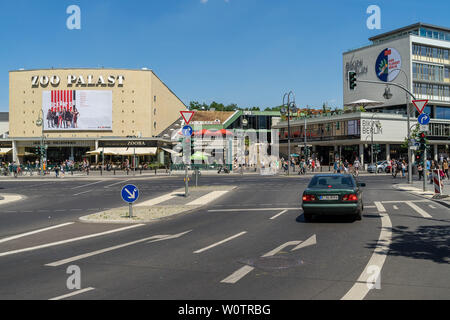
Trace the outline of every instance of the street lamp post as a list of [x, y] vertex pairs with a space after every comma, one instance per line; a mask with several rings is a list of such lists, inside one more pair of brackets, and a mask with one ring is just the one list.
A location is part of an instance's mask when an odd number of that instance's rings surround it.
[[43, 155], [44, 147], [44, 121], [43, 123], [44, 116], [43, 109], [41, 109], [41, 111], [40, 116], [42, 113], [42, 117], [38, 116], [40, 117], [36, 120], [36, 125], [41, 128], [40, 155], [40, 170], [42, 177], [44, 174], [43, 159], [44, 153]]
[[[408, 150], [408, 183], [412, 185], [412, 153], [410, 147], [411, 136], [410, 117], [410, 106], [409, 101], [408, 92], [405, 93], [406, 99], [406, 106], [407, 120], [407, 124], [408, 132], [407, 130]], [[406, 81], [406, 87], [407, 91], [410, 91], [410, 85], [409, 78], [405, 71], [401, 69], [396, 68], [389, 71], [389, 73], [393, 72], [394, 71], [400, 71], [404, 74]]]
[[[291, 141], [290, 132], [290, 115], [291, 107], [294, 112], [296, 108], [295, 103], [295, 96], [294, 94], [291, 90], [289, 93], [285, 93], [283, 97], [283, 107], [281, 111], [286, 114], [287, 112], [288, 124], [288, 177], [289, 175], [290, 168], [291, 162], [291, 156], [290, 139]], [[293, 97], [293, 101], [289, 100], [291, 99], [291, 94]], [[286, 99], [287, 97], [287, 103], [286, 101], [285, 103]]]

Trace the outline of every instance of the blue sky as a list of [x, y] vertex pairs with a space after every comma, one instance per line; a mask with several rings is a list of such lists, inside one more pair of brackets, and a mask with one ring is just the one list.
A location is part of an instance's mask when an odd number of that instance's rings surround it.
[[[264, 108], [281, 104], [283, 94], [291, 89], [295, 92], [298, 106], [320, 106], [327, 101], [332, 106], [342, 106], [342, 52], [368, 43], [371, 36], [420, 21], [450, 27], [450, 1], [410, 1], [318, 0], [314, 1], [292, 0], [125, 0], [91, 0], [83, 1], [49, 0], [31, 1], [0, 1], [0, 111], [8, 111], [9, 98], [8, 70], [25, 69], [73, 67], [150, 68], [187, 104], [191, 101], [233, 103], [243, 107], [259, 106]], [[73, 3], [81, 7], [81, 30], [68, 30], [66, 8]], [[381, 7], [381, 30], [370, 30], [366, 28], [367, 8], [371, 4]]]

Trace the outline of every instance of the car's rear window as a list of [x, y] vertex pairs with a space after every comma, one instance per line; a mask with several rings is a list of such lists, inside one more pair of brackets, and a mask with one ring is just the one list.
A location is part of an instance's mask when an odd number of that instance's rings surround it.
[[354, 182], [351, 176], [315, 176], [311, 181], [309, 185], [308, 184], [308, 188], [315, 189], [343, 189], [354, 188]]

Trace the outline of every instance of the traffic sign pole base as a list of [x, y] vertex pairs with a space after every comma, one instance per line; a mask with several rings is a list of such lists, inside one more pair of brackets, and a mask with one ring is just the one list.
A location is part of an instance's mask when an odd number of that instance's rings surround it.
[[132, 203], [129, 203], [129, 218], [133, 218], [133, 212]]

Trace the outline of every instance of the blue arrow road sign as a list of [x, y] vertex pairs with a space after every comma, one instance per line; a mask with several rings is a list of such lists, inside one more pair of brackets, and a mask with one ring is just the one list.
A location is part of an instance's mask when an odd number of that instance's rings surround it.
[[187, 137], [188, 137], [192, 136], [193, 132], [193, 128], [190, 126], [184, 126], [182, 130], [183, 135]]
[[136, 201], [138, 199], [139, 195], [139, 191], [137, 187], [133, 185], [127, 185], [123, 187], [121, 194], [123, 200], [128, 203], [132, 203]]
[[428, 114], [422, 113], [418, 118], [418, 120], [419, 124], [424, 125], [425, 125], [429, 124], [430, 120], [430, 116]]

